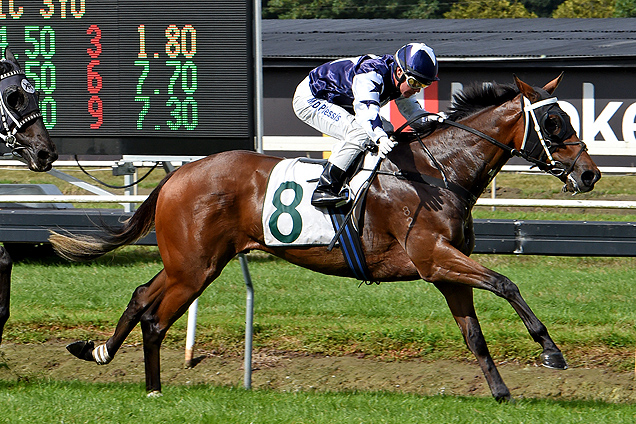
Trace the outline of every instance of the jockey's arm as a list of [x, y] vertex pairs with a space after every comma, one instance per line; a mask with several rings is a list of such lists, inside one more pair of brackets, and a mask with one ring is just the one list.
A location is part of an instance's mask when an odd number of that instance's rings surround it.
[[371, 140], [375, 142], [382, 137], [388, 137], [382, 125], [382, 120], [380, 116], [380, 93], [383, 87], [382, 77], [376, 72], [369, 72], [356, 75], [353, 79], [352, 89], [354, 97], [353, 106], [355, 113], [355, 119], [362, 127], [368, 135]]
[[[419, 114], [426, 111], [417, 100], [414, 96], [406, 98], [402, 96], [394, 101], [398, 109], [401, 114], [407, 121]], [[412, 124], [411, 127], [415, 128], [422, 125], [427, 121], [427, 117], [423, 117]]]

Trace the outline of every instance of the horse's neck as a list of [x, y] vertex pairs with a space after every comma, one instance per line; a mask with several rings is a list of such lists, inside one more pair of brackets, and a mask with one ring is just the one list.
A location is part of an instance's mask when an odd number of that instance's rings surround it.
[[[433, 134], [424, 141], [439, 164], [444, 175], [449, 181], [461, 186], [475, 195], [480, 195], [503, 166], [511, 158], [508, 153], [484, 139], [458, 128], [449, 128]], [[502, 127], [505, 123], [498, 119], [496, 124], [494, 116], [501, 116], [497, 110], [486, 115], [473, 117], [462, 122], [463, 124], [479, 130], [504, 143], [512, 142], [512, 137], [501, 139], [508, 131], [502, 131]], [[419, 168], [425, 173], [436, 172], [430, 160], [416, 141], [412, 146], [412, 150]], [[511, 118], [510, 125], [515, 118]]]

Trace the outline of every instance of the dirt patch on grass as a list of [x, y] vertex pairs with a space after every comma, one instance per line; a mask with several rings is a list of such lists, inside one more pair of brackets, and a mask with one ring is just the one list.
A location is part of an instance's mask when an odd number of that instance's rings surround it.
[[[340, 391], [344, 390], [393, 391], [432, 395], [490, 396], [490, 391], [476, 362], [442, 361], [429, 362], [414, 360], [389, 362], [366, 358], [348, 357], [305, 356], [276, 352], [258, 352], [253, 357], [252, 388], [257, 389], [270, 389], [284, 391]], [[78, 380], [88, 382], [116, 382], [139, 383], [142, 394], [144, 381], [143, 353], [140, 346], [123, 346], [109, 366], [101, 366], [74, 358], [65, 349], [65, 342], [53, 342], [42, 344], [3, 344], [0, 348], [0, 380], [11, 381], [22, 379]], [[515, 398], [544, 398], [588, 400], [599, 400], [607, 402], [636, 402], [636, 383], [633, 372], [618, 373], [603, 367], [587, 368], [572, 368], [565, 371], [550, 370], [539, 366], [505, 363], [498, 366], [503, 377]], [[184, 350], [164, 348], [162, 352], [162, 381], [167, 395], [171, 385], [205, 384], [243, 386], [243, 358], [234, 356], [217, 356], [202, 350], [196, 351], [195, 358], [196, 365], [190, 369], [184, 369]]]

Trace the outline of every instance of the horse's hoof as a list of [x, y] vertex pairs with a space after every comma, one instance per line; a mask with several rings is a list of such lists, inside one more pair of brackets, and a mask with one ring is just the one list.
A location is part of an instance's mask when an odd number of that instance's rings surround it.
[[66, 346], [66, 349], [73, 355], [80, 359], [94, 362], [95, 360], [93, 357], [92, 352], [94, 348], [94, 344], [93, 341], [77, 341]]
[[495, 400], [499, 403], [501, 404], [506, 403], [511, 404], [515, 404], [515, 400], [514, 399], [509, 392], [507, 395], [499, 396], [495, 396]]
[[547, 368], [554, 369], [564, 370], [568, 368], [567, 362], [565, 360], [561, 352], [557, 352], [555, 353], [542, 353], [541, 355], [542, 365]]

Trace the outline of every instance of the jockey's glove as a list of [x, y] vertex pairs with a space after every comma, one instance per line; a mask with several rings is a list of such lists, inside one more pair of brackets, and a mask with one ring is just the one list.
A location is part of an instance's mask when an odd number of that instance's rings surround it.
[[398, 144], [394, 141], [385, 136], [384, 136], [375, 141], [378, 146], [378, 155], [383, 159], [387, 156], [390, 151]]

